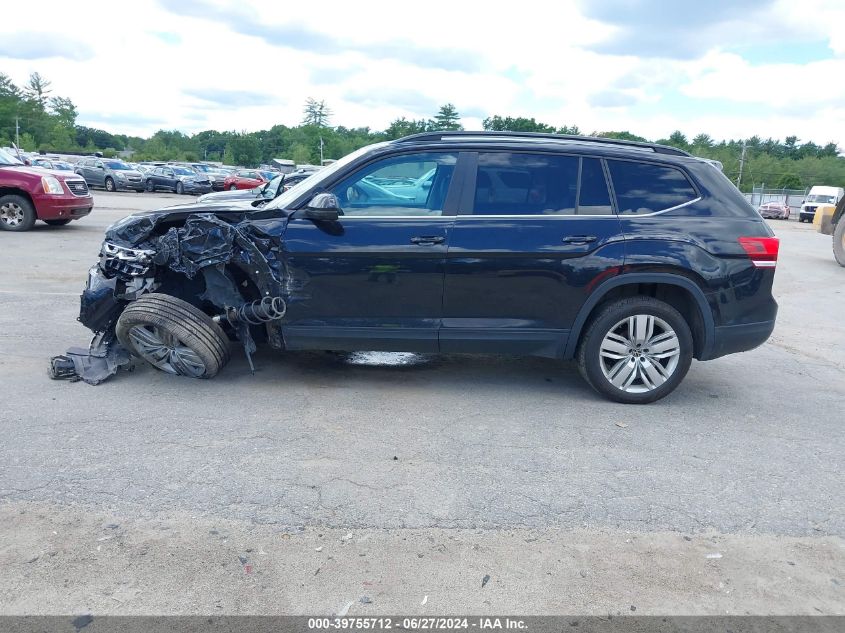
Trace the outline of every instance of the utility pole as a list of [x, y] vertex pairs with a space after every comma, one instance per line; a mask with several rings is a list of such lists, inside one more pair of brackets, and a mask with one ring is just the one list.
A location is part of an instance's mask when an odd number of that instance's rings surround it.
[[323, 164], [323, 153], [324, 143], [321, 135], [320, 137], [320, 166], [324, 165]]
[[744, 139], [743, 143], [741, 156], [740, 161], [740, 165], [739, 172], [736, 185], [738, 189], [740, 187], [742, 178], [744, 165], [746, 157], [746, 142]]
[[19, 131], [19, 118], [17, 115], [15, 118], [15, 123], [16, 133], [15, 131], [16, 139], [16, 146], [20, 148]]

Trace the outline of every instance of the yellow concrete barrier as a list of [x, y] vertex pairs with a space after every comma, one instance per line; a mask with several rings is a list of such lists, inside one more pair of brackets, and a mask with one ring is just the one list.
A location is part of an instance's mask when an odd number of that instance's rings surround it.
[[814, 217], [813, 223], [817, 231], [825, 235], [832, 235], [833, 231], [832, 222], [832, 217], [836, 206], [828, 204], [822, 204], [817, 207]]

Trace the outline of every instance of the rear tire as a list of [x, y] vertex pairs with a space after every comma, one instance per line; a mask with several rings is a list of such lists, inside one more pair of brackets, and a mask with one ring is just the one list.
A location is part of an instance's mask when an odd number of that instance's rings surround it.
[[112, 192], [116, 191], [116, 188], [114, 180], [110, 177], [107, 177], [104, 182], [105, 190], [108, 192]]
[[237, 186], [233, 184], [229, 187], [230, 192], [231, 191], [235, 191], [237, 190]]
[[647, 296], [638, 296], [613, 302], [602, 308], [589, 325], [579, 344], [577, 360], [581, 374], [594, 389], [611, 400], [628, 404], [645, 404], [661, 399], [670, 393], [680, 384], [690, 367], [693, 351], [693, 339], [689, 326], [683, 316], [674, 308], [665, 302]]
[[155, 188], [153, 183], [151, 179], [146, 180], [145, 190], [148, 192], [154, 192]]
[[180, 195], [184, 194], [184, 186], [182, 182], [177, 182], [175, 190], [175, 194], [176, 193]]
[[845, 216], [841, 216], [838, 221], [835, 228], [833, 238], [833, 250], [835, 259], [839, 265], [845, 267]]
[[53, 226], [64, 226], [70, 223], [72, 219], [52, 219], [43, 221], [48, 225]]
[[26, 198], [22, 196], [14, 194], [0, 196], [0, 230], [19, 232], [26, 231], [32, 228], [37, 218], [35, 210], [31, 202]]
[[150, 293], [133, 302], [123, 311], [116, 324], [116, 332], [119, 342], [134, 354], [142, 358], [158, 369], [172, 374], [197, 378], [213, 378], [230, 359], [228, 338], [221, 328], [207, 315], [189, 303], [170, 295]]

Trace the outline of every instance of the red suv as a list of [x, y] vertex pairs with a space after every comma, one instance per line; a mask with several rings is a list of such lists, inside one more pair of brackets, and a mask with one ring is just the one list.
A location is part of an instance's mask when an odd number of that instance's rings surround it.
[[75, 174], [64, 171], [58, 171], [26, 166], [19, 160], [0, 148], [0, 230], [15, 231], [25, 231], [31, 229], [36, 220], [41, 220], [50, 225], [59, 226], [67, 224], [71, 221], [88, 215], [93, 207], [93, 199], [84, 180]]

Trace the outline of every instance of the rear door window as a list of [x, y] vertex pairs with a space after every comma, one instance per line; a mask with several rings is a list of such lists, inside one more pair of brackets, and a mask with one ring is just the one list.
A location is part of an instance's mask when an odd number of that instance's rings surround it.
[[620, 214], [647, 214], [672, 208], [690, 202], [698, 197], [698, 193], [681, 170], [673, 167], [648, 163], [629, 161], [607, 160]]
[[581, 158], [577, 156], [507, 152], [483, 152], [478, 154], [478, 164], [473, 213], [477, 215], [609, 215], [613, 213], [608, 187], [600, 160], [595, 158]]

